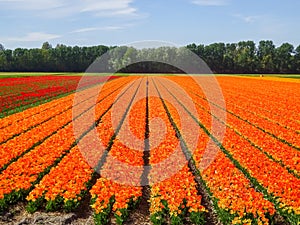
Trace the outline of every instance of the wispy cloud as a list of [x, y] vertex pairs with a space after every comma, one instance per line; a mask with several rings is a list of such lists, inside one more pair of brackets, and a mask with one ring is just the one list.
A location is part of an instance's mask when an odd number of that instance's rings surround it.
[[64, 15], [67, 16], [79, 14], [84, 13], [91, 13], [92, 15], [109, 17], [110, 16], [119, 16], [124, 15], [128, 16], [137, 14], [137, 9], [132, 6], [133, 0], [78, 0], [21, 0], [0, 0], [0, 7], [4, 9], [13, 10], [31, 11], [36, 11], [36, 15], [51, 15], [55, 16], [59, 15], [60, 17]]
[[0, 0], [0, 5], [4, 8], [6, 8], [10, 10], [26, 10], [30, 11], [41, 10], [48, 10], [57, 8], [64, 7], [65, 3], [63, 0], [45, 0], [41, 1], [35, 0]]
[[258, 15], [247, 16], [239, 14], [234, 14], [233, 16], [245, 22], [246, 23], [253, 23], [257, 21], [262, 17]]
[[82, 8], [81, 12], [95, 12], [99, 15], [101, 15], [101, 13], [108, 15], [109, 14], [113, 15], [124, 14], [134, 14], [137, 10], [129, 5], [134, 1], [132, 0], [114, 0], [110, 1], [100, 0], [86, 0], [85, 3]]
[[192, 3], [197, 5], [204, 6], [221, 6], [226, 5], [228, 4], [228, 0], [192, 0]]
[[69, 33], [83, 33], [97, 31], [101, 31], [99, 30], [106, 31], [111, 31], [124, 29], [124, 27], [118, 26], [108, 26], [104, 27], [91, 27], [78, 29], [71, 32]]
[[40, 32], [33, 32], [26, 34], [27, 35], [21, 37], [21, 36], [17, 37], [3, 38], [7, 41], [14, 42], [33, 42], [44, 41], [56, 39], [62, 36], [56, 34], [52, 34]]

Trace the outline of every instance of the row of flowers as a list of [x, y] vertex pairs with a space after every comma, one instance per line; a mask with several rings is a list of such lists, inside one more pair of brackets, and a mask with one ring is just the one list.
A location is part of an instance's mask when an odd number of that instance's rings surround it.
[[45, 175], [41, 181], [36, 185], [26, 198], [28, 202], [27, 210], [32, 213], [45, 204], [45, 209], [49, 211], [59, 210], [62, 205], [66, 211], [70, 211], [78, 206], [82, 198], [87, 192], [87, 188], [89, 187], [89, 183], [92, 178], [93, 171], [91, 167], [86, 162], [77, 146], [75, 146], [68, 155], [64, 157], [60, 163], [55, 167], [50, 170], [49, 174]]
[[[197, 185], [194, 179], [194, 177], [187, 164], [187, 160], [180, 145], [180, 142], [176, 136], [176, 132], [171, 123], [168, 115], [160, 98], [153, 96], [158, 96], [154, 82], [152, 79], [149, 85], [149, 91], [150, 95], [149, 100], [150, 142], [150, 158], [149, 162], [151, 166], [151, 170], [149, 176], [149, 180], [151, 189], [150, 200], [150, 217], [153, 224], [162, 224], [168, 220], [169, 220], [171, 224], [182, 224], [189, 218], [190, 221], [195, 224], [204, 224], [204, 215], [205, 209], [201, 204], [202, 197], [198, 194]], [[157, 143], [157, 138], [161, 136], [165, 138], [159, 143]], [[160, 118], [160, 122], [154, 122], [156, 118]], [[163, 130], [166, 132], [162, 134], [157, 131]], [[178, 116], [179, 116], [176, 111], [172, 112]], [[172, 103], [168, 105], [172, 108]]]
[[[245, 93], [237, 98], [237, 96], [227, 90], [226, 89], [223, 93], [226, 98], [227, 105], [230, 109], [231, 107], [238, 108], [242, 110], [246, 111], [252, 114], [256, 117], [263, 119], [268, 125], [270, 128], [274, 124], [274, 127], [280, 126], [286, 128], [291, 135], [293, 131], [299, 134], [300, 130], [300, 123], [295, 120], [277, 114], [277, 109], [281, 107], [278, 103], [277, 107], [273, 110], [269, 108], [269, 103], [270, 99], [262, 98], [259, 104], [261, 105], [256, 104], [257, 99], [250, 98], [245, 96]], [[272, 101], [276, 102], [280, 102], [285, 101], [285, 104], [295, 104], [295, 101], [292, 102], [291, 98], [286, 99], [285, 97], [279, 96], [275, 92], [275, 94], [268, 93], [267, 98], [271, 97]], [[250, 96], [253, 96], [254, 91]]]
[[[22, 199], [26, 196], [36, 183], [40, 181], [44, 175], [48, 173], [51, 168], [61, 161], [61, 160], [70, 150], [74, 145], [76, 140], [73, 133], [74, 130], [73, 123], [70, 123], [62, 129], [56, 131], [56, 133], [51, 136], [39, 145], [38, 145], [22, 157], [8, 166], [0, 175], [0, 207], [2, 210], [7, 207], [9, 203], [15, 202], [20, 199]], [[101, 107], [95, 107], [99, 109], [102, 108], [103, 113], [106, 110], [105, 105], [101, 104]], [[53, 204], [50, 202], [47, 206], [51, 208]], [[87, 109], [83, 104], [82, 109], [83, 110]], [[84, 117], [84, 115], [89, 113], [84, 113], [80, 118]], [[70, 201], [66, 204], [72, 205]], [[100, 118], [94, 118], [93, 123], [94, 121]], [[61, 200], [58, 196], [57, 201]], [[115, 93], [116, 96], [119, 93]], [[97, 116], [101, 117], [101, 114]], [[57, 123], [60, 121], [54, 121]]]
[[[104, 152], [99, 149], [95, 149], [95, 141], [97, 141], [93, 136], [93, 132], [89, 132], [81, 139], [77, 145], [73, 147], [68, 155], [66, 155], [58, 165], [50, 170], [49, 174], [45, 175], [42, 179], [29, 194], [26, 199], [29, 203], [27, 209], [30, 213], [45, 205], [46, 210], [52, 211], [64, 207], [65, 210], [70, 211], [78, 206], [83, 196], [86, 194], [94, 174], [92, 167], [87, 163], [90, 163], [92, 159], [98, 160]], [[109, 141], [113, 134], [113, 130], [105, 128], [112, 125], [109, 122], [112, 116], [108, 113], [104, 115], [119, 93], [121, 91], [117, 91], [112, 94], [101, 104], [96, 105], [96, 117], [101, 119], [96, 129], [100, 139], [105, 149], [108, 145]], [[79, 118], [82, 123], [85, 119], [84, 115]], [[86, 125], [85, 130], [92, 124]]]
[[[59, 115], [71, 109], [72, 105], [73, 95], [71, 98], [69, 97], [62, 98], [52, 104], [49, 104], [50, 107], [45, 110], [47, 111], [42, 111], [44, 110], [39, 107], [35, 107], [33, 111], [37, 112], [33, 115], [29, 115], [31, 116], [29, 117], [24, 116], [24, 119], [17, 121], [16, 121], [9, 126], [8, 126], [4, 128], [0, 129], [0, 143], [2, 143], [13, 137], [21, 134], [27, 131], [31, 128], [36, 127], [40, 125], [54, 117]], [[62, 115], [65, 116], [65, 114]], [[65, 100], [68, 99], [67, 101]]]
[[[252, 125], [256, 127], [262, 131], [266, 132], [271, 135], [276, 137], [284, 143], [292, 144], [293, 145], [299, 148], [300, 148], [300, 142], [299, 140], [300, 134], [293, 130], [280, 125], [280, 123], [282, 124], [281, 120], [276, 121], [272, 121], [268, 119], [261, 116], [256, 111], [248, 111], [251, 110], [247, 105], [245, 106], [243, 102], [236, 97], [230, 99], [236, 103], [232, 104], [227, 101], [227, 110], [232, 113], [238, 116]], [[244, 105], [245, 109], [239, 106], [243, 106]], [[290, 104], [294, 104], [296, 103], [292, 103]], [[297, 124], [296, 121], [295, 124]]]
[[[268, 199], [273, 202], [281, 214], [287, 217], [290, 222], [297, 224], [297, 215], [299, 215], [299, 189], [300, 181], [277, 163], [268, 158], [268, 157], [231, 129], [227, 129], [222, 144], [224, 146], [224, 150], [234, 163], [235, 165], [239, 167], [248, 178], [254, 183], [256, 187], [264, 193]], [[198, 107], [201, 114], [200, 122], [207, 128], [210, 129], [207, 122], [210, 116], [209, 113]]]
[[[250, 182], [220, 150], [218, 146], [210, 140], [209, 136], [202, 130], [200, 130], [198, 144], [192, 153], [195, 164], [198, 169], [198, 174], [201, 176], [204, 187], [205, 186], [213, 201], [215, 210], [216, 210], [221, 221], [225, 224], [269, 224], [269, 218], [274, 215], [275, 211], [274, 207], [272, 203], [264, 199], [263, 194], [259, 193], [252, 187]], [[210, 127], [211, 123], [211, 118], [207, 117], [201, 109], [195, 104], [197, 111], [200, 116], [201, 122], [205, 122], [206, 126]], [[180, 96], [169, 87], [165, 81], [160, 81], [180, 100]], [[178, 80], [180, 78], [173, 78], [171, 79], [177, 81], [182, 85], [183, 89], [186, 81], [182, 79]], [[172, 116], [175, 123], [179, 124], [180, 122], [176, 116]], [[171, 115], [175, 115], [170, 108]], [[191, 87], [191, 83], [189, 83], [189, 87]]]
[[75, 140], [72, 133], [72, 124], [68, 124], [65, 128], [60, 130], [55, 134], [29, 152], [19, 159], [8, 166], [0, 175], [0, 201], [1, 199], [0, 208], [2, 209], [6, 207], [8, 203], [11, 203], [23, 198], [26, 196], [32, 187], [49, 169], [56, 162], [64, 155], [69, 151], [71, 147]]
[[[63, 98], [56, 99], [52, 101], [42, 104], [40, 106], [27, 109], [21, 112], [10, 115], [6, 117], [0, 119], [0, 129], [10, 126], [23, 120], [31, 117], [35, 117], [36, 115], [41, 114], [47, 111], [48, 110], [52, 109], [57, 106], [74, 98], [74, 95], [72, 94]], [[38, 107], [38, 111], [37, 109]]]
[[230, 114], [228, 114], [226, 123], [231, 127], [229, 128], [233, 129], [242, 136], [249, 141], [255, 146], [273, 159], [277, 162], [283, 164], [287, 169], [292, 170], [295, 174], [300, 175], [300, 151], [297, 150], [283, 143], [275, 138], [260, 130], [241, 120]]
[[3, 84], [0, 88], [1, 95], [2, 97], [0, 103], [0, 112], [5, 116], [9, 110], [28, 105], [60, 95], [75, 90], [78, 83], [81, 77], [53, 76], [43, 76], [39, 78], [35, 77], [12, 79], [4, 79]]
[[253, 80], [247, 79], [247, 82], [244, 82], [246, 79], [230, 78], [231, 79], [219, 77], [218, 80], [223, 88], [223, 92], [225, 97], [227, 101], [231, 101], [230, 97], [235, 96], [236, 99], [236, 93], [240, 93], [239, 96], [240, 101], [245, 101], [243, 102], [248, 103], [246, 108], [250, 107], [250, 110], [258, 113], [263, 116], [288, 127], [294, 130], [300, 131], [299, 114], [299, 104], [294, 104], [299, 101], [299, 84], [290, 82], [284, 82], [282, 79], [281, 82], [275, 81], [277, 82], [271, 81]]
[[[75, 91], [81, 78], [80, 76], [41, 76], [39, 77], [32, 77], [20, 78], [16, 79], [14, 78], [10, 78], [4, 79], [0, 88], [0, 112], [2, 117], [10, 114], [10, 110], [16, 111], [20, 106], [20, 111], [25, 107], [54, 98], [60, 95], [69, 93]], [[103, 81], [107, 79], [106, 77], [96, 76], [89, 76], [84, 79], [84, 82], [81, 83], [81, 88], [85, 88]], [[108, 78], [110, 79], [116, 78], [112, 76]]]
[[[22, 112], [16, 113], [6, 117], [0, 119], [0, 144], [6, 140], [12, 136], [16, 135], [29, 129], [30, 128], [42, 123], [47, 120], [56, 115], [72, 107], [75, 94], [72, 94], [65, 97], [53, 100], [53, 101], [42, 104], [37, 107], [30, 108]], [[97, 91], [100, 87], [102, 91], [101, 93], [110, 88], [110, 89], [115, 85], [122, 83], [121, 78], [119, 82], [112, 82], [109, 87], [103, 86], [98, 86], [77, 92], [76, 97], [85, 101], [93, 95], [97, 94]]]
[[[97, 169], [100, 173], [101, 177], [96, 182], [90, 191], [92, 198], [92, 207], [94, 211], [95, 224], [105, 224], [109, 223], [111, 219], [111, 214], [115, 217], [117, 224], [123, 224], [129, 215], [129, 210], [134, 208], [138, 203], [142, 195], [141, 177], [143, 173], [143, 167], [144, 163], [143, 158], [145, 126], [146, 118], [145, 107], [146, 109], [145, 92], [145, 79], [137, 80], [133, 86], [117, 101], [108, 114], [107, 121], [103, 122], [108, 129], [104, 129], [111, 135], [114, 134], [116, 135], [112, 143], [108, 146], [106, 154], [102, 154], [104, 157], [98, 162]], [[143, 135], [140, 137], [141, 145], [136, 145], [136, 141], [131, 138], [136, 138], [135, 134]], [[114, 123], [113, 119], [117, 121], [117, 124]], [[134, 136], [130, 137], [129, 133]], [[141, 80], [142, 82], [138, 87]], [[112, 141], [111, 139], [106, 141]]]
[[[79, 97], [81, 101], [76, 105], [72, 109], [72, 100], [69, 105], [61, 104], [55, 108], [62, 112], [57, 115], [43, 123], [15, 137], [0, 145], [0, 168], [4, 169], [9, 163], [23, 154], [30, 150], [40, 142], [68, 124], [72, 121], [72, 119], [90, 109], [95, 103], [92, 98], [89, 100], [85, 100], [84, 96], [88, 96], [92, 93], [95, 93], [95, 89], [93, 87], [92, 90], [88, 90], [83, 92]], [[102, 100], [106, 95], [110, 94], [114, 91], [107, 87], [107, 88], [102, 91], [98, 98], [98, 102]], [[51, 108], [42, 113], [45, 118], [49, 113], [51, 118], [53, 114]], [[22, 121], [15, 123], [19, 125], [18, 129], [21, 129], [25, 121], [23, 119]], [[116, 89], [123, 85], [121, 81], [116, 88]], [[100, 105], [95, 107], [101, 109], [102, 105], [103, 104], [99, 104]], [[36, 111], [40, 111], [40, 107], [35, 107]], [[83, 121], [83, 116], [77, 120]], [[83, 132], [89, 127], [84, 127], [85, 130], [80, 131]], [[17, 132], [13, 131], [11, 135]], [[84, 113], [89, 115], [91, 113]], [[28, 120], [35, 120], [31, 118]], [[7, 129], [11, 128], [10, 125]], [[114, 97], [114, 95], [109, 97]]]
[[[235, 131], [241, 136], [250, 142], [254, 146], [258, 148], [270, 158], [276, 162], [284, 166], [288, 170], [299, 176], [300, 174], [300, 152], [292, 147], [280, 141], [274, 137], [259, 129], [250, 124], [239, 117], [232, 113], [228, 113], [225, 121], [220, 121], [227, 124], [226, 125]], [[191, 92], [190, 92], [198, 106], [199, 106], [205, 111], [210, 113], [210, 109], [207, 105], [207, 102], [204, 98], [204, 96], [195, 95]], [[239, 115], [245, 118], [249, 118], [243, 115], [246, 114], [242, 111], [239, 111]], [[236, 102], [240, 102], [239, 101], [235, 96]], [[230, 107], [227, 103], [227, 108]], [[217, 108], [217, 107], [213, 105], [211, 106]]]
[[[58, 99], [52, 101], [38, 106], [33, 108], [28, 109], [22, 112], [14, 114], [4, 118], [0, 119], [1, 124], [0, 131], [0, 143], [1, 143], [12, 137], [20, 134], [21, 133], [26, 131], [31, 128], [43, 123], [47, 121], [53, 117], [62, 113], [70, 109], [74, 106], [73, 103], [75, 94], [72, 94], [65, 97]], [[78, 98], [82, 99], [82, 103], [92, 97], [85, 97], [93, 95], [99, 88], [97, 85], [97, 87], [91, 88], [81, 91], [76, 94]]]

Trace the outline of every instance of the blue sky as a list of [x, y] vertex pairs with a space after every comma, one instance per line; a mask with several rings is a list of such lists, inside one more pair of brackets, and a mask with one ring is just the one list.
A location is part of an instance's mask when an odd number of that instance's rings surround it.
[[150, 40], [157, 40], [175, 43], [180, 46], [192, 43], [201, 44], [208, 44], [218, 42], [230, 43], [245, 40], [252, 40], [257, 43], [261, 40], [273, 40], [277, 46], [285, 42], [292, 43], [296, 48], [300, 43], [300, 31], [299, 27], [300, 17], [299, 9], [300, 5], [300, 0], [175, 0], [0, 0], [0, 42], [6, 48], [13, 49], [19, 47], [41, 47], [43, 42], [48, 41], [55, 47], [58, 43], [69, 45], [89, 46], [102, 44], [110, 46], [115, 45], [121, 45], [137, 41]]

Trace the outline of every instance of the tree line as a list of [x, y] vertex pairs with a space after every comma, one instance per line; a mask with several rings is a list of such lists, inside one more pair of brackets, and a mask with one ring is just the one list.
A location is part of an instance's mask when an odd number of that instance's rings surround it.
[[[107, 53], [107, 61], [102, 66], [101, 71], [108, 72], [112, 71], [146, 73], [154, 72], [167, 73], [179, 73], [183, 71], [175, 66], [149, 60], [148, 61], [136, 63], [139, 59], [153, 59], [160, 58], [164, 61], [180, 62], [186, 58], [186, 52], [183, 48], [167, 47], [162, 47], [155, 49], [139, 49], [123, 46], [119, 47], [115, 46], [106, 46], [102, 45], [89, 47], [69, 46], [59, 44], [53, 48], [48, 42], [44, 42], [41, 48], [34, 48], [30, 49], [22, 48], [17, 48], [14, 50], [6, 49], [0, 43], [0, 71], [5, 72], [83, 72], [100, 56]], [[300, 73], [300, 45], [295, 48], [292, 44], [284, 43], [278, 47], [270, 40], [261, 40], [257, 46], [253, 41], [241, 41], [237, 43], [215, 43], [208, 45], [197, 45], [193, 43], [184, 47], [203, 59], [214, 73]]]

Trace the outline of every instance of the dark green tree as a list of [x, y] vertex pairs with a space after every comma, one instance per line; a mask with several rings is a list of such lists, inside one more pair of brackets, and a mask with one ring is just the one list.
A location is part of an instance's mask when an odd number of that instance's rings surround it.
[[292, 73], [292, 64], [294, 49], [293, 45], [292, 45], [288, 43], [285, 43], [280, 46], [281, 47], [276, 48], [275, 60], [276, 64], [276, 72], [281, 73]]
[[242, 41], [237, 43], [237, 53], [235, 57], [235, 61], [236, 67], [238, 73], [253, 73], [257, 72], [257, 59], [255, 43], [252, 41]]
[[52, 45], [48, 42], [44, 42], [42, 45], [42, 49], [47, 50], [51, 49], [52, 47]]
[[0, 52], [5, 50], [4, 46], [0, 43]]
[[258, 51], [257, 56], [258, 54], [259, 65], [259, 69], [261, 73], [270, 73], [274, 72], [275, 66], [274, 60], [275, 58], [275, 46], [271, 40], [263, 40], [259, 42]]

